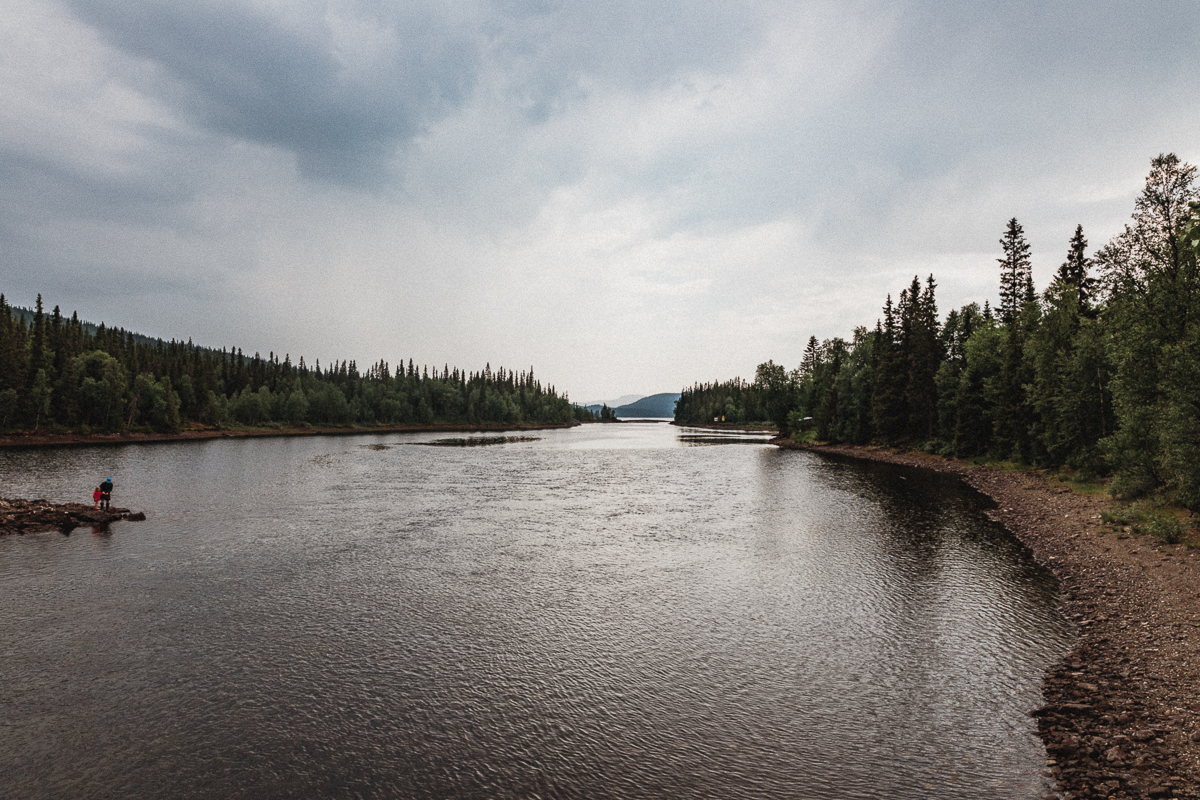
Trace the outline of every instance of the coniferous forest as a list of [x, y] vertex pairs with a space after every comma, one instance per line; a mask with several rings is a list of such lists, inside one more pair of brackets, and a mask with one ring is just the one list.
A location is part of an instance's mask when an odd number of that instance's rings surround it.
[[676, 409], [676, 422], [698, 424], [720, 419], [738, 424], [768, 419], [783, 432], [832, 442], [901, 444], [944, 455], [1006, 459], [1033, 465], [1064, 467], [1083, 475], [1112, 475], [1112, 492], [1126, 498], [1162, 491], [1192, 510], [1200, 510], [1200, 201], [1195, 168], [1169, 153], [1155, 158], [1128, 225], [1090, 256], [1082, 225], [1065, 245], [1064, 259], [1048, 287], [1037, 293], [1032, 278], [1029, 246], [1017, 219], [1008, 220], [1000, 240], [998, 305], [971, 303], [939, 316], [934, 276], [913, 280], [894, 301], [889, 294], [874, 328], [857, 327], [849, 339], [809, 340], [799, 366], [791, 371], [771, 361], [758, 366], [753, 383], [740, 380], [700, 384], [684, 391]]
[[66, 429], [85, 433], [136, 430], [174, 433], [190, 423], [211, 426], [333, 426], [450, 423], [467, 425], [568, 423], [593, 416], [535, 378], [532, 371], [516, 373], [503, 368], [470, 373], [446, 366], [440, 371], [401, 363], [394, 368], [382, 360], [361, 373], [354, 361], [311, 366], [272, 354], [245, 356], [240, 349], [216, 350], [172, 340], [151, 339], [120, 329], [81, 323], [76, 313], [65, 319], [57, 306], [46, 314], [40, 294], [33, 312], [13, 309], [0, 294], [0, 430], [23, 429], [35, 431]]

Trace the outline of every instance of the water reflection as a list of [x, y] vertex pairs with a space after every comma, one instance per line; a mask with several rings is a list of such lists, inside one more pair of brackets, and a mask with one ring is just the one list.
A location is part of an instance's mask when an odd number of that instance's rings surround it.
[[686, 445], [712, 445], [735, 444], [765, 445], [768, 441], [762, 437], [714, 435], [680, 434], [677, 440]]
[[400, 447], [435, 440], [434, 435], [254, 440], [0, 455], [7, 493], [64, 499], [97, 472], [120, 474], [131, 505], [147, 509], [147, 522], [113, 525], [109, 536], [0, 538], [0, 577], [13, 612], [0, 619], [5, 735], [0, 741], [0, 794], [34, 798], [108, 793], [125, 797], [788, 797], [819, 798], [1030, 797], [1045, 789], [1040, 745], [1024, 712], [1035, 706], [1041, 669], [1064, 649], [1069, 630], [1055, 609], [1056, 584], [1017, 543], [984, 517], [978, 495], [940, 476], [758, 447], [694, 447], [664, 425], [596, 425], [545, 434], [519, 447]]

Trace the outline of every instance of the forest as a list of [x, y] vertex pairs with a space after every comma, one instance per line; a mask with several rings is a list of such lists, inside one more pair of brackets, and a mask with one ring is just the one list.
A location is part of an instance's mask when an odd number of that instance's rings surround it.
[[752, 383], [739, 379], [700, 384], [684, 390], [675, 411], [677, 423], [770, 421], [786, 435], [840, 443], [886, 443], [957, 457], [986, 457], [1038, 466], [1064, 468], [1082, 476], [1111, 476], [1113, 494], [1127, 499], [1161, 492], [1192, 510], [1200, 510], [1200, 204], [1195, 167], [1168, 153], [1152, 159], [1149, 175], [1123, 230], [1090, 256], [1082, 225], [1077, 227], [1053, 280], [1040, 294], [1033, 285], [1030, 248], [1018, 219], [1009, 219], [1000, 241], [998, 304], [973, 302], [939, 316], [934, 277], [916, 278], [894, 298], [888, 294], [874, 328], [856, 327], [849, 339], [809, 339], [799, 365], [791, 371], [771, 360], [758, 366]]
[[12, 308], [0, 293], [0, 430], [70, 430], [84, 433], [135, 430], [175, 432], [186, 426], [329, 426], [451, 423], [472, 425], [569, 423], [594, 417], [536, 379], [532, 371], [484, 370], [470, 373], [444, 366], [441, 372], [401, 361], [394, 369], [382, 360], [361, 373], [354, 361], [338, 361], [327, 366], [292, 363], [289, 356], [245, 357], [240, 348], [215, 350], [173, 340], [151, 339], [125, 330], [80, 322], [76, 312], [66, 319], [57, 306], [46, 314], [40, 294], [33, 311]]

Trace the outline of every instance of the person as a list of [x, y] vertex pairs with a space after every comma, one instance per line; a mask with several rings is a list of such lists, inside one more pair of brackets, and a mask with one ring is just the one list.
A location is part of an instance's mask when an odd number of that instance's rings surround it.
[[100, 508], [100, 502], [102, 498], [102, 492], [99, 485], [94, 488], [93, 494], [94, 506], [95, 510]]
[[101, 507], [106, 510], [110, 510], [111, 495], [113, 488], [113, 483], [111, 477], [109, 477], [100, 485], [101, 497]]

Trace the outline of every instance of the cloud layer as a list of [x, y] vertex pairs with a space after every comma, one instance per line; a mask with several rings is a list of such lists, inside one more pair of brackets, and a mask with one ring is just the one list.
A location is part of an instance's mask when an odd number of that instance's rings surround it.
[[84, 316], [156, 335], [318, 358], [528, 366], [580, 399], [675, 390], [692, 381], [747, 375], [765, 358], [795, 364], [808, 336], [849, 335], [855, 325], [873, 323], [885, 295], [932, 271], [940, 283], [942, 308], [996, 296], [998, 239], [1009, 216], [1020, 218], [1034, 247], [1035, 279], [1044, 286], [1077, 222], [1097, 247], [1123, 224], [1152, 156], [1168, 150], [1194, 162], [1200, 78], [1192, 51], [1200, 15], [1191, 2], [1162, 2], [1136, 10], [1123, 3], [748, 2], [744, 3], [380, 2], [7, 0], [0, 40], [0, 289], [19, 305], [38, 294]]

